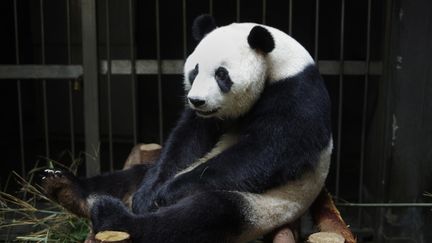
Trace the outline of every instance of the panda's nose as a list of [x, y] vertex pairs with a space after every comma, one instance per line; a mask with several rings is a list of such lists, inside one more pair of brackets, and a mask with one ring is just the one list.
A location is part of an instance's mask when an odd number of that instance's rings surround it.
[[196, 107], [199, 107], [204, 105], [205, 104], [205, 100], [200, 99], [198, 98], [194, 98], [188, 97], [188, 99], [190, 102], [191, 103]]

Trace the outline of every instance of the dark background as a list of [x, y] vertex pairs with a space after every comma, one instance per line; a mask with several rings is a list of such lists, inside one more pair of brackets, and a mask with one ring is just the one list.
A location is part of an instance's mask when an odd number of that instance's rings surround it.
[[[238, 12], [236, 0], [186, 0], [186, 16], [183, 15], [183, 1], [159, 0], [159, 46], [157, 40], [156, 1], [134, 1], [134, 41], [136, 45], [136, 59], [158, 59], [158, 46], [161, 60], [180, 60], [193, 50], [195, 44], [190, 37], [190, 26], [195, 16], [211, 11], [220, 26], [238, 20], [242, 22], [263, 22], [289, 33], [307, 48], [311, 55], [317, 52], [317, 60], [375, 62], [381, 65], [380, 73], [368, 75], [327, 74], [323, 75], [332, 99], [334, 137], [340, 145], [334, 152], [333, 163], [327, 186], [342, 204], [344, 201], [365, 203], [432, 202], [422, 194], [432, 191], [432, 61], [432, 2], [425, 0], [371, 0], [371, 27], [368, 35], [368, 1], [344, 0], [343, 44], [341, 40], [342, 1], [320, 1], [319, 10], [318, 50], [315, 50], [316, 1], [292, 1], [292, 10], [289, 1], [265, 0], [265, 18], [263, 18], [263, 0], [238, 1], [240, 8]], [[44, 164], [47, 157], [65, 164], [69, 163], [84, 151], [83, 80], [46, 80], [49, 154], [46, 150], [43, 86], [43, 80], [16, 80], [0, 79], [0, 109], [1, 113], [0, 140], [1, 165], [0, 182], [3, 188], [11, 171], [28, 171], [39, 162]], [[101, 140], [100, 153], [102, 171], [109, 171], [111, 158], [116, 169], [120, 168], [134, 144], [134, 136], [142, 143], [160, 143], [159, 131], [161, 127], [165, 139], [183, 108], [182, 75], [160, 75], [163, 124], [159, 119], [158, 74], [138, 75], [136, 85], [137, 135], [132, 128], [131, 75], [111, 75], [109, 96], [107, 75], [99, 75], [99, 99]], [[68, 1], [48, 0], [41, 1], [17, 0], [18, 42], [15, 38], [13, 0], [0, 1], [0, 64], [55, 64], [82, 63], [81, 8], [80, 1], [70, 0], [71, 51], [68, 56], [66, 8]], [[432, 225], [431, 208], [408, 207], [394, 209], [378, 207], [369, 208], [341, 207], [348, 222], [359, 235], [359, 241], [392, 242], [427, 242], [432, 240], [431, 233], [424, 230]], [[130, 34], [128, 1], [110, 0], [109, 50], [112, 59], [130, 59]], [[107, 58], [106, 0], [97, 0], [98, 52], [100, 61]], [[20, 85], [23, 121], [25, 169], [21, 164], [18, 99], [17, 86]], [[109, 150], [108, 99], [111, 103], [113, 151]], [[69, 94], [73, 101], [73, 118], [70, 117]], [[75, 154], [71, 155], [71, 136], [74, 137]], [[340, 154], [340, 168], [337, 168], [337, 154]], [[74, 134], [69, 132], [73, 120]], [[84, 176], [84, 165], [78, 173]], [[69, 85], [76, 87], [69, 93]], [[44, 16], [41, 20], [41, 2]], [[41, 43], [43, 30], [45, 44]], [[183, 29], [184, 17], [187, 28]], [[368, 36], [371, 46], [368, 51]]]

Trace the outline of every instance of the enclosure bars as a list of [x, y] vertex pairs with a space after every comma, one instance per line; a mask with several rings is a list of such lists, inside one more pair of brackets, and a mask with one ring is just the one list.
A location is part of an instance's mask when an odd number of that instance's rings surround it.
[[[42, 85], [43, 105], [44, 129], [45, 143], [45, 153], [46, 159], [50, 159], [49, 133], [48, 116], [47, 95], [46, 79], [42, 79]], [[45, 47], [44, 14], [44, 2], [45, 1], [41, 0], [39, 1], [40, 7], [40, 25], [41, 31], [40, 29], [41, 39], [41, 64], [45, 66]]]
[[159, 0], [156, 0], [155, 9], [156, 21], [155, 19], [156, 29], [156, 44], [157, 66], [157, 73], [158, 95], [158, 99], [159, 121], [159, 143], [163, 145], [163, 106], [162, 101], [163, 103], [162, 94], [162, 62], [161, 58], [160, 41], [160, 28], [159, 17], [160, 13], [159, 6]]
[[[69, 110], [69, 122], [70, 130], [71, 158], [74, 163], [75, 159], [76, 153], [75, 148], [75, 131], [74, 116], [73, 95], [72, 96], [73, 88], [73, 82], [77, 82], [77, 80], [70, 79], [68, 82], [68, 88]], [[71, 65], [72, 61], [71, 56], [71, 26], [70, 5], [70, 0], [66, 0], [66, 18], [67, 24], [66, 28], [67, 40], [67, 65]]]
[[[19, 123], [19, 132], [20, 152], [21, 174], [21, 176], [24, 176], [26, 172], [25, 161], [24, 139], [23, 120], [22, 103], [21, 84], [21, 80], [17, 79], [17, 95]], [[16, 64], [18, 65], [20, 64], [20, 60], [19, 53], [20, 55], [19, 44], [18, 21], [17, 14], [17, 0], [13, 1], [14, 20], [15, 42], [15, 52]]]
[[99, 150], [100, 142], [99, 119], [99, 109], [98, 104], [99, 100], [98, 93], [98, 67], [97, 44], [97, 40], [96, 36], [97, 32], [96, 19], [96, 0], [81, 0], [82, 33], [83, 72], [84, 84], [84, 104], [85, 146], [87, 155], [86, 158], [86, 170], [87, 176], [92, 176], [100, 173], [100, 165]]
[[130, 57], [132, 65], [130, 66], [132, 67], [131, 72], [131, 90], [132, 120], [133, 141], [134, 145], [137, 144], [137, 138], [138, 134], [137, 127], [137, 116], [136, 93], [136, 73], [135, 68], [136, 70], [135, 43], [135, 27], [134, 23], [135, 21], [134, 4], [134, 0], [129, 0], [128, 4], [129, 16], [129, 33]]
[[320, 2], [321, 1], [317, 0], [315, 2], [315, 26], [314, 39], [315, 37], [314, 44], [314, 60], [318, 68], [319, 68], [318, 57], [319, 35], [319, 10]]
[[[183, 60], [186, 60], [187, 56], [187, 20], [186, 22], [187, 15], [186, 0], [182, 0], [182, 16], [183, 14], [182, 23], [182, 30], [183, 48]], [[210, 16], [212, 13], [212, 9], [211, 5], [212, 3], [211, 1], [213, 0], [210, 0], [209, 5], [210, 10], [209, 11]]]
[[[358, 198], [358, 203], [363, 203], [363, 195], [362, 191], [363, 191], [364, 168], [365, 152], [366, 130], [366, 123], [367, 107], [368, 103], [367, 100], [368, 96], [368, 92], [369, 74], [368, 76], [370, 65], [370, 43], [371, 21], [371, 14], [372, 6], [371, 0], [368, 0], [367, 10], [366, 37], [366, 57], [365, 62], [366, 66], [365, 68], [366, 72], [364, 78], [364, 89], [363, 102], [362, 113], [361, 128], [360, 161], [359, 181]], [[361, 225], [362, 219], [362, 211], [360, 207], [358, 213], [358, 225]]]
[[113, 155], [113, 149], [112, 126], [112, 106], [111, 99], [112, 101], [111, 94], [111, 56], [110, 33], [110, 3], [109, 5], [110, 0], [106, 0], [105, 13], [105, 22], [106, 48], [107, 70], [106, 76], [107, 88], [107, 110], [108, 130], [108, 134], [109, 164], [109, 168], [111, 172], [114, 170]]
[[344, 35], [345, 13], [345, 0], [341, 0], [341, 7], [340, 40], [340, 53], [339, 60], [340, 64], [339, 81], [339, 88], [338, 109], [337, 132], [336, 158], [336, 168], [335, 193], [335, 197], [336, 203], [339, 199], [339, 194], [340, 172], [340, 167], [341, 149], [342, 127], [342, 123], [343, 101], [343, 92], [344, 70]]

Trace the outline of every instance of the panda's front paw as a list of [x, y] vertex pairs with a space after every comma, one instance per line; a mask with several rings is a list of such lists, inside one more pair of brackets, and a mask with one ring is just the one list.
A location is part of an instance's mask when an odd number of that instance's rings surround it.
[[79, 216], [88, 217], [89, 214], [85, 198], [85, 192], [81, 186], [78, 178], [70, 172], [61, 170], [45, 169], [40, 176], [40, 185], [42, 188], [42, 192], [49, 198], [54, 201], [58, 203], [73, 213], [77, 214]]
[[131, 222], [132, 216], [129, 212], [124, 203], [117, 199], [112, 197], [106, 196], [99, 196], [92, 199], [91, 208], [91, 219], [94, 232], [98, 232], [106, 230], [111, 230], [124, 231], [129, 232], [129, 227], [132, 223]]

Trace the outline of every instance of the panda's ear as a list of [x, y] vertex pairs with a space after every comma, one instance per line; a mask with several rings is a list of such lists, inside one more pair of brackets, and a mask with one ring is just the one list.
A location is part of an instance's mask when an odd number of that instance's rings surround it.
[[207, 14], [203, 14], [205, 15], [201, 15], [196, 18], [195, 19], [192, 26], [192, 34], [195, 40], [198, 41], [202, 41], [200, 40], [206, 36], [204, 35], [206, 35], [212, 31], [217, 28], [215, 21], [213, 17]]
[[262, 51], [265, 53], [269, 53], [270, 52], [274, 49], [275, 45], [275, 44], [274, 40], [270, 32], [265, 28], [257, 25], [252, 28], [249, 34], [247, 39], [249, 44], [251, 48]]

